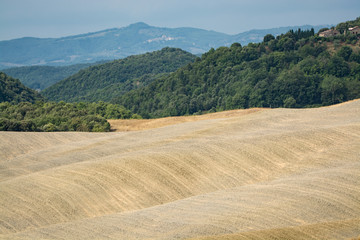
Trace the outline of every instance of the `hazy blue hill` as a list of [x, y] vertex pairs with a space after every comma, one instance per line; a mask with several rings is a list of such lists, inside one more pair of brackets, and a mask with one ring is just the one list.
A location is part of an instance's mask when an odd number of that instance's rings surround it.
[[207, 51], [212, 47], [228, 46], [234, 42], [239, 42], [244, 45], [250, 42], [260, 42], [263, 36], [269, 33], [275, 35], [286, 32], [290, 29], [299, 27], [287, 27], [278, 29], [259, 30], [246, 32], [236, 35], [230, 35], [213, 31], [209, 31], [195, 28], [165, 28], [150, 26], [144, 23], [140, 22], [121, 28], [116, 28], [90, 33], [60, 38], [33, 38], [29, 37], [5, 41], [0, 41], [0, 70], [9, 67], [36, 65], [44, 65], [61, 66], [74, 64], [95, 62], [101, 60], [112, 60], [126, 57], [132, 55], [159, 50], [165, 47], [176, 47], [195, 54], [203, 53]]
[[25, 86], [18, 80], [6, 75], [5, 73], [1, 72], [0, 73], [0, 102], [9, 102], [13, 103], [26, 102], [31, 102], [33, 103], [38, 100], [43, 100], [43, 98], [40, 94], [33, 90]]
[[130, 56], [124, 59], [117, 60], [103, 64], [94, 66], [81, 70], [77, 73], [55, 84], [41, 92], [46, 97], [50, 100], [57, 101], [63, 100], [68, 102], [85, 101], [89, 102], [102, 100], [103, 101], [108, 101], [129, 91], [147, 85], [157, 78], [175, 71], [179, 68], [195, 60], [196, 56], [177, 48], [164, 48], [164, 49], [144, 54]]
[[64, 79], [76, 73], [80, 70], [86, 68], [90, 66], [105, 63], [103, 62], [92, 63], [78, 64], [66, 66], [29, 66], [9, 68], [3, 70], [6, 74], [20, 80], [24, 85], [30, 88], [38, 90], [42, 90], [54, 84], [59, 81]]

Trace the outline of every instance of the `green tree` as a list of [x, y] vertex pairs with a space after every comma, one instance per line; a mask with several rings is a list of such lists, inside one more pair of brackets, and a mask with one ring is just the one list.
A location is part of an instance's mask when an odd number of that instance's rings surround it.
[[296, 106], [296, 100], [291, 96], [287, 97], [284, 101], [284, 107], [287, 108], [292, 108]]
[[327, 66], [328, 73], [337, 77], [343, 77], [347, 76], [350, 72], [350, 68], [348, 63], [342, 58], [338, 56], [333, 56], [330, 60]]
[[301, 71], [297, 66], [287, 71], [283, 71], [279, 76], [273, 83], [272, 88], [272, 94], [274, 101], [273, 105], [278, 106], [283, 106], [286, 99], [290, 96], [295, 99], [297, 103], [302, 104], [306, 103], [308, 100], [307, 93], [308, 79], [305, 75], [303, 71]]
[[352, 50], [349, 46], [342, 46], [340, 50], [337, 53], [337, 55], [341, 57], [346, 61], [348, 61], [349, 60], [351, 55], [353, 51]]
[[272, 34], [268, 34], [264, 36], [263, 42], [265, 43], [270, 42], [270, 41], [275, 39], [275, 38]]
[[42, 127], [42, 130], [46, 132], [53, 132], [58, 130], [56, 126], [52, 123], [48, 123]]
[[346, 90], [343, 82], [338, 78], [330, 75], [325, 77], [321, 84], [321, 90], [322, 88], [321, 97], [323, 104], [327, 105], [339, 103], [343, 101], [344, 99], [344, 94]]

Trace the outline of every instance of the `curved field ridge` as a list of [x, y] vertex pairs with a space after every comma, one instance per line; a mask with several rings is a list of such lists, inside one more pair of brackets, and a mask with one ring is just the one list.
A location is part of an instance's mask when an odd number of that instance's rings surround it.
[[139, 122], [140, 126], [136, 127], [136, 121], [130, 124], [135, 131], [106, 133], [25, 133], [0, 132], [0, 239], [353, 239], [360, 237], [360, 100], [334, 106], [314, 109], [267, 109], [241, 110], [189, 119], [183, 118], [170, 118], [144, 125], [144, 121]]

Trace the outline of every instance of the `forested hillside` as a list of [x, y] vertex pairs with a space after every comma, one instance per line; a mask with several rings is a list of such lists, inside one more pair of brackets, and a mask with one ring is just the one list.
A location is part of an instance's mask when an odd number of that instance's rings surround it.
[[25, 102], [34, 102], [38, 100], [43, 100], [43, 98], [40, 94], [33, 90], [25, 86], [18, 80], [6, 75], [5, 73], [1, 72], [0, 73], [0, 103], [5, 101], [14, 103]]
[[236, 42], [230, 47], [221, 47], [216, 50], [212, 49], [194, 62], [182, 68], [170, 75], [158, 79], [146, 87], [132, 91], [114, 101], [145, 117], [159, 117], [192, 114], [197, 114], [207, 111], [219, 111], [239, 108], [262, 107], [309, 107], [333, 104], [360, 97], [360, 57], [358, 37], [350, 34], [327, 38], [321, 38], [314, 34], [314, 30], [299, 31], [292, 31], [277, 37], [266, 35], [262, 43], [243, 46]]
[[79, 64], [67, 66], [33, 66], [15, 67], [2, 70], [8, 75], [18, 79], [26, 86], [30, 88], [38, 90], [42, 90], [54, 84], [59, 81], [64, 79], [78, 72], [79, 70], [90, 67], [90, 66], [105, 63], [103, 62], [97, 62], [92, 64], [88, 63], [84, 64]]
[[90, 67], [81, 71], [74, 75], [40, 92], [50, 100], [58, 101], [62, 100], [70, 102], [83, 101], [109, 101], [114, 98], [122, 95], [130, 90], [145, 86], [157, 78], [165, 74], [176, 71], [179, 68], [193, 61], [197, 57], [180, 49], [170, 48], [165, 48], [161, 50], [140, 55], [131, 56], [126, 58], [103, 64]]

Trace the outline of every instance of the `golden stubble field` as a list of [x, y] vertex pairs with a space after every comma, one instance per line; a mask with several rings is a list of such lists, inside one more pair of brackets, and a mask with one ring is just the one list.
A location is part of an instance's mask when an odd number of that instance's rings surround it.
[[360, 99], [334, 106], [314, 109], [260, 109], [238, 110], [207, 115], [150, 120], [112, 121], [112, 125], [116, 132], [106, 133], [30, 133], [0, 132], [0, 239], [355, 239], [360, 237]]

